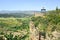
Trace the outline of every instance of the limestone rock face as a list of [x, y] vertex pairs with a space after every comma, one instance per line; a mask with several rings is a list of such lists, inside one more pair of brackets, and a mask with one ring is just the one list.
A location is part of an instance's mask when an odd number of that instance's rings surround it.
[[35, 27], [33, 22], [31, 20], [29, 25], [30, 29], [30, 40], [39, 40], [39, 36], [38, 32]]
[[56, 29], [53, 33], [52, 31], [53, 39], [54, 39], [58, 40], [60, 37], [60, 32], [57, 32]]
[[50, 34], [50, 38], [47, 33], [46, 36], [46, 40], [60, 40], [60, 33], [55, 30], [56, 31], [53, 31], [51, 35]]
[[56, 31], [55, 31], [51, 33], [54, 35], [52, 36], [56, 37], [60, 37], [60, 33]]

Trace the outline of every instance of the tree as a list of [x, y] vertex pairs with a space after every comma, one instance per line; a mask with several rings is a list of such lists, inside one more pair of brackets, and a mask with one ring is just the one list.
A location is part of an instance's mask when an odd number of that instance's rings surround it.
[[57, 6], [56, 8], [56, 14], [60, 13], [59, 12], [59, 10]]

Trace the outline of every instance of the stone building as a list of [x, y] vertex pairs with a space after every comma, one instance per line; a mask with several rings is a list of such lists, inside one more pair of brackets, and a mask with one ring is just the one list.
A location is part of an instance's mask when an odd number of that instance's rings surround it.
[[36, 17], [41, 16], [39, 17], [44, 17], [45, 12], [46, 14], [46, 9], [42, 8], [40, 12], [34, 12], [34, 16]]

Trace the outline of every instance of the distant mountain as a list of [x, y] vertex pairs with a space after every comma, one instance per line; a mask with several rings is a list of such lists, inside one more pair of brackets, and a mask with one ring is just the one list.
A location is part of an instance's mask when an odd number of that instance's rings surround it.
[[31, 16], [35, 13], [33, 12], [41, 12], [39, 11], [11, 11], [4, 10], [0, 11], [0, 17], [24, 17]]
[[0, 10], [0, 14], [11, 13], [20, 13], [29, 14], [33, 14], [35, 12], [40, 12], [38, 11], [12, 11], [2, 10], [1, 12]]
[[34, 13], [34, 11], [10, 11], [2, 10], [4, 11], [0, 11], [0, 17], [23, 17], [32, 16]]

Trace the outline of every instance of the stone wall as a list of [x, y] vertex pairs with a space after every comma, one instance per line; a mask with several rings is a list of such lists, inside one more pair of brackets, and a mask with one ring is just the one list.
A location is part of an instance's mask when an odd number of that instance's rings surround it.
[[30, 28], [30, 40], [38, 40], [39, 38], [39, 34], [35, 27], [33, 22], [31, 20], [29, 24]]

